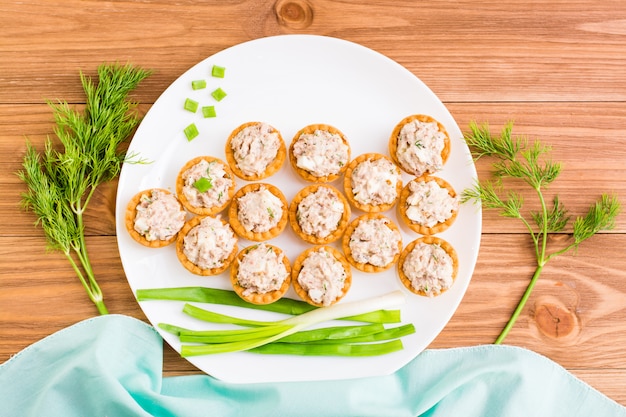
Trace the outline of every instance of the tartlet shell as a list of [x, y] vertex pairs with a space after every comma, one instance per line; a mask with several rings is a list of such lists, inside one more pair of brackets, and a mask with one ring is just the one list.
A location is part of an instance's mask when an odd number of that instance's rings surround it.
[[330, 246], [322, 246], [318, 245], [310, 248], [304, 251], [298, 256], [294, 262], [292, 270], [292, 284], [297, 295], [304, 301], [311, 305], [319, 307], [325, 307], [322, 303], [315, 302], [310, 296], [307, 290], [302, 287], [298, 281], [298, 278], [304, 262], [310, 253], [322, 249], [328, 252], [337, 260], [341, 263], [346, 273], [342, 294], [333, 301], [330, 305], [333, 305], [340, 301], [348, 292], [351, 286], [352, 278], [351, 268], [349, 263], [341, 252]]
[[243, 249], [238, 253], [233, 262], [230, 269], [230, 281], [234, 291], [238, 294], [239, 297], [248, 302], [258, 305], [263, 305], [272, 303], [284, 296], [291, 286], [292, 268], [289, 260], [282, 250], [276, 246], [265, 243], [266, 246], [274, 251], [278, 254], [283, 254], [282, 262], [285, 266], [287, 272], [287, 276], [281, 285], [280, 289], [261, 294], [262, 293], [253, 293], [246, 295], [242, 293], [247, 289], [240, 285], [237, 277], [239, 269], [239, 265], [244, 256], [251, 250], [259, 246], [259, 244], [249, 246]]
[[250, 175], [245, 174], [238, 166], [231, 145], [233, 138], [240, 132], [246, 128], [263, 123], [256, 121], [251, 121], [243, 124], [234, 129], [226, 140], [225, 147], [225, 157], [229, 167], [236, 176], [247, 181], [256, 181], [268, 178], [280, 170], [286, 159], [286, 147], [284, 140], [280, 131], [272, 126], [271, 125], [273, 132], [277, 133], [280, 143], [275, 160], [268, 165], [263, 173]]
[[445, 164], [449, 156], [451, 149], [451, 143], [449, 135], [445, 127], [437, 120], [430, 116], [421, 114], [414, 114], [406, 117], [399, 122], [394, 128], [389, 139], [388, 148], [389, 146], [389, 153], [394, 163], [407, 173], [418, 176], [422, 175], [423, 173], [408, 169], [401, 164], [397, 157], [397, 139], [403, 126], [410, 122], [417, 120], [426, 123], [436, 122], [440, 131], [445, 134], [444, 143], [444, 147], [441, 152], [442, 163]]
[[[445, 240], [435, 236], [423, 236], [409, 243], [404, 249], [400, 255], [397, 265], [397, 270], [400, 281], [408, 290], [415, 294], [428, 297], [429, 295], [423, 291], [414, 289], [411, 281], [402, 270], [403, 265], [408, 255], [418, 243], [422, 242], [428, 244], [437, 244], [441, 246], [452, 259], [453, 263], [453, 285], [458, 274], [458, 256], [453, 246]], [[448, 290], [446, 288], [437, 294], [432, 294], [432, 296], [437, 296], [442, 294]]]
[[[184, 249], [184, 237], [195, 227], [199, 225], [202, 220], [208, 216], [195, 216], [187, 221], [179, 233], [176, 242], [176, 253], [179, 260], [185, 268], [194, 274], [204, 276], [211, 276], [220, 274], [227, 269], [231, 265], [237, 254], [238, 248], [236, 243], [233, 249], [226, 259], [223, 260], [223, 264], [221, 267], [211, 268], [202, 268], [189, 260], [183, 251]], [[227, 222], [222, 219], [219, 220], [224, 224], [230, 226]]]
[[451, 197], [456, 197], [456, 192], [454, 189], [448, 182], [441, 178], [435, 176], [431, 176], [427, 174], [423, 174], [421, 177], [415, 178], [405, 185], [401, 192], [397, 210], [398, 212], [398, 216], [404, 224], [412, 230], [423, 235], [432, 235], [443, 232], [451, 226], [456, 219], [459, 210], [454, 210], [450, 218], [443, 222], [440, 222], [431, 227], [427, 227], [415, 222], [408, 218], [406, 214], [407, 206], [406, 200], [411, 194], [409, 187], [411, 182], [428, 182], [433, 180], [441, 187], [446, 189]]
[[[211, 156], [198, 156], [188, 161], [180, 170], [176, 180], [176, 193], [181, 203], [185, 209], [194, 214], [205, 216], [208, 215], [214, 215], [224, 210], [230, 202], [234, 194], [236, 187], [236, 181], [229, 165], [218, 158]], [[221, 205], [210, 207], [199, 207], [192, 205], [186, 197], [183, 192], [184, 183], [183, 174], [202, 160], [206, 160], [208, 162], [217, 162], [223, 165], [226, 173], [232, 181], [232, 185], [228, 190], [228, 194]]]
[[[169, 190], [156, 187], [148, 189], [139, 192], [133, 196], [127, 205], [125, 213], [125, 225], [127, 230], [132, 238], [139, 243], [145, 246], [153, 248], [165, 247], [176, 241], [179, 231], [170, 238], [166, 240], [154, 240], [152, 241], [148, 240], [141, 234], [134, 229], [134, 224], [137, 212], [136, 209], [140, 202], [141, 197], [146, 194], [151, 194], [153, 190], [158, 190], [168, 194], [173, 195]], [[178, 198], [174, 195], [179, 204], [181, 211], [183, 207]]]
[[[351, 153], [351, 148], [349, 142], [343, 132], [333, 126], [325, 124], [311, 124], [298, 131], [294, 136], [289, 147], [289, 160], [292, 167], [299, 176], [306, 181], [311, 182], [327, 183], [338, 179], [345, 171], [350, 161]], [[340, 169], [336, 174], [331, 174], [326, 176], [320, 177], [314, 175], [308, 171], [297, 166], [297, 159], [294, 155], [293, 150], [295, 144], [303, 134], [312, 134], [317, 130], [327, 131], [340, 136], [345, 144], [348, 148], [348, 161]]]
[[[251, 183], [242, 187], [234, 194], [228, 211], [230, 224], [236, 234], [243, 238], [257, 242], [265, 241], [273, 238], [279, 235], [284, 229], [288, 221], [288, 217], [289, 205], [283, 193], [274, 185], [267, 183]], [[270, 192], [281, 200], [283, 207], [283, 212], [276, 226], [265, 232], [255, 232], [246, 230], [244, 226], [240, 222], [238, 218], [238, 198], [249, 192], [258, 191], [261, 187], [265, 187]]]
[[[349, 204], [344, 195], [334, 187], [328, 184], [314, 184], [305, 187], [298, 192], [294, 197], [289, 207], [289, 221], [292, 228], [297, 235], [306, 242], [317, 245], [324, 245], [338, 240], [343, 234], [350, 220], [351, 214], [351, 209]], [[297, 214], [298, 206], [303, 199], [309, 195], [316, 192], [321, 187], [330, 188], [343, 204], [344, 211], [337, 229], [327, 236], [323, 238], [319, 238], [305, 233], [297, 220]]]
[[[402, 236], [396, 224], [390, 218], [378, 213], [366, 213], [354, 219], [347, 227], [342, 240], [342, 248], [346, 258], [350, 264], [360, 271], [370, 273], [375, 273], [384, 271], [392, 267], [392, 265], [396, 263], [402, 250]], [[352, 252], [349, 246], [350, 239], [352, 234], [358, 225], [362, 220], [369, 220], [372, 219], [382, 219], [387, 220], [387, 227], [397, 232], [400, 236], [398, 243], [398, 252], [394, 257], [391, 262], [384, 266], [378, 266], [367, 263], [360, 263], [356, 261], [352, 255]]]
[[350, 162], [345, 173], [345, 175], [343, 183], [346, 196], [350, 203], [356, 208], [369, 213], [383, 212], [392, 208], [396, 203], [402, 189], [402, 182], [401, 175], [399, 180], [396, 184], [396, 198], [393, 202], [379, 205], [367, 204], [363, 204], [355, 199], [351, 184], [353, 172], [358, 165], [363, 162], [369, 160], [387, 159], [394, 167], [399, 175], [401, 174], [401, 170], [393, 160], [385, 155], [378, 153], [366, 153], [361, 155], [360, 155]]

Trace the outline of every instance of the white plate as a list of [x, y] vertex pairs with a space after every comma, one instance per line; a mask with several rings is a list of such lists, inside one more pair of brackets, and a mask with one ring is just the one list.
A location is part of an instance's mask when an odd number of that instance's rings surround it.
[[[353, 157], [366, 152], [388, 153], [387, 142], [393, 127], [404, 117], [418, 112], [437, 118], [447, 128], [452, 141], [450, 158], [439, 175], [446, 180], [459, 192], [473, 184], [476, 172], [458, 126], [446, 108], [431, 90], [409, 71], [383, 55], [351, 42], [326, 37], [306, 35], [285, 35], [259, 39], [228, 48], [198, 63], [169, 86], [148, 112], [132, 140], [129, 151], [153, 162], [147, 165], [125, 164], [120, 175], [116, 209], [118, 245], [123, 266], [131, 289], [188, 286], [205, 286], [230, 289], [227, 273], [212, 278], [192, 275], [177, 260], [174, 246], [157, 249], [147, 248], [133, 241], [125, 229], [123, 218], [127, 203], [136, 192], [153, 187], [175, 189], [175, 179], [180, 168], [190, 159], [199, 155], [212, 155], [224, 160], [224, 141], [234, 128], [247, 121], [265, 121], [280, 130], [288, 147], [294, 134], [305, 125], [319, 122], [333, 125], [345, 133], [351, 144]], [[454, 224], [439, 236], [449, 241], [458, 251], [459, 273], [453, 288], [438, 297], [431, 299], [407, 293], [407, 302], [402, 308], [403, 323], [414, 323], [417, 333], [404, 338], [404, 350], [384, 356], [363, 358], [312, 357], [259, 355], [245, 352], [189, 358], [190, 362], [203, 371], [219, 379], [238, 383], [341, 379], [389, 374], [399, 369], [427, 347], [446, 325], [460, 302], [470, 281], [478, 253], [481, 229], [481, 211], [474, 206], [463, 205]], [[403, 288], [394, 268], [383, 273], [365, 274], [353, 269], [353, 285], [344, 302], [363, 299]], [[153, 326], [165, 322], [191, 328], [209, 327], [181, 313], [183, 302], [148, 301], [139, 303]], [[289, 201], [306, 183], [298, 179], [287, 161], [282, 169], [268, 180], [282, 190]], [[310, 245], [301, 242], [289, 227], [271, 242], [283, 249], [291, 260]], [[205, 119], [200, 115], [183, 110], [183, 103], [188, 96], [203, 105], [215, 105], [218, 117]], [[278, 319], [275, 313], [247, 311], [226, 306], [205, 305], [216, 311], [265, 320]], [[182, 129], [194, 122], [201, 134], [190, 143], [186, 139]], [[227, 75], [222, 79], [210, 77], [212, 65], [225, 66]], [[227, 93], [226, 98], [217, 103], [209, 93], [219, 87]], [[192, 91], [191, 80], [207, 79], [207, 89]], [[161, 331], [165, 340], [179, 352], [181, 344], [171, 335]], [[407, 229], [402, 229], [404, 245], [420, 236]], [[396, 221], [395, 208], [385, 213]], [[240, 249], [252, 243], [240, 240]], [[298, 298], [291, 288], [287, 297]], [[238, 188], [245, 183], [239, 179]], [[354, 209], [353, 217], [360, 213]]]

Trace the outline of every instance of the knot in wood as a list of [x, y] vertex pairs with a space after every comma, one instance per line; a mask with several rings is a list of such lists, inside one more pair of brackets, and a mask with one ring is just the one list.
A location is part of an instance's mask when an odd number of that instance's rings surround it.
[[278, 22], [281, 25], [293, 29], [304, 29], [311, 25], [313, 18], [313, 10], [311, 5], [305, 0], [278, 0], [275, 4], [274, 8]]
[[578, 327], [578, 320], [575, 314], [564, 306], [550, 303], [536, 305], [535, 312], [535, 320], [540, 331], [545, 335], [552, 338], [563, 338], [571, 334]]

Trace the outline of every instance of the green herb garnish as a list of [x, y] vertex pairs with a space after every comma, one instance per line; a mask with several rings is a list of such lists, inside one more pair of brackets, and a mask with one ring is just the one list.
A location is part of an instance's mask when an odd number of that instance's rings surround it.
[[197, 90], [206, 88], [207, 85], [206, 80], [195, 80], [191, 82], [191, 85], [193, 90]]
[[[564, 248], [548, 253], [548, 234], [562, 231], [569, 222], [570, 216], [558, 196], [554, 197], [551, 207], [547, 204], [543, 194], [544, 189], [558, 177], [562, 167], [560, 163], [554, 162], [548, 157], [551, 149], [537, 141], [529, 145], [528, 140], [522, 137], [512, 137], [512, 123], [507, 123], [499, 137], [492, 137], [487, 123], [480, 127], [473, 121], [470, 125], [470, 132], [463, 136], [469, 147], [475, 160], [484, 157], [493, 157], [497, 161], [493, 164], [495, 179], [491, 181], [478, 181], [473, 188], [465, 190], [462, 194], [461, 202], [473, 200], [486, 208], [499, 210], [503, 216], [521, 220], [531, 235], [536, 255], [537, 267], [525, 292], [507, 324], [494, 343], [499, 344], [505, 339], [524, 307], [546, 263], [555, 257], [578, 247], [580, 243], [602, 230], [609, 230], [614, 227], [616, 218], [622, 208], [616, 196], [603, 195], [589, 210], [585, 216], [576, 218], [573, 224], [573, 241]], [[521, 180], [531, 187], [537, 195], [540, 206], [539, 212], [522, 213], [523, 197], [516, 191], [504, 191], [504, 183], [507, 179], [512, 181]]]
[[63, 151], [56, 150], [49, 136], [45, 144], [45, 151], [40, 155], [28, 141], [22, 170], [16, 173], [29, 189], [22, 196], [21, 204], [25, 209], [33, 211], [37, 217], [36, 224], [41, 226], [45, 234], [48, 248], [61, 251], [67, 257], [83, 286], [101, 314], [108, 314], [102, 292], [97, 282], [88, 256], [85, 238], [84, 213], [98, 185], [113, 179], [118, 175], [124, 162], [140, 163], [144, 161], [134, 159], [135, 155], [128, 155], [118, 148], [131, 134], [141, 119], [136, 112], [136, 103], [126, 97], [144, 79], [150, 75], [150, 71], [128, 65], [123, 66], [118, 64], [108, 65], [104, 64], [98, 67], [98, 83], [81, 73], [80, 78], [86, 97], [86, 106], [82, 113], [70, 107], [67, 102], [49, 103], [53, 111], [56, 124], [54, 132], [63, 146]]
[[213, 187], [211, 179], [206, 177], [201, 177], [193, 183], [193, 185], [199, 192], [203, 193], [207, 191]]
[[225, 67], [217, 66], [218, 65], [213, 65], [211, 73], [212, 76], [218, 78], [224, 78], [225, 74]]
[[199, 132], [196, 125], [193, 122], [184, 129], [184, 133], [188, 141], [192, 140], [199, 135]]
[[216, 113], [215, 108], [214, 106], [203, 106], [202, 109], [202, 113], [204, 118], [209, 118], [216, 117]]
[[196, 101], [189, 98], [188, 97], [185, 101], [184, 105], [184, 109], [193, 113], [195, 113], [197, 110], [199, 103]]
[[223, 90], [220, 88], [218, 88], [211, 93], [211, 94], [214, 99], [219, 102], [220, 101], [227, 96], [227, 93]]

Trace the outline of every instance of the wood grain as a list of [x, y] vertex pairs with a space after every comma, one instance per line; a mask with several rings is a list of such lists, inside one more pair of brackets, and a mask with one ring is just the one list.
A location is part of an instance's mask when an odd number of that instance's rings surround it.
[[[67, 326], [97, 314], [66, 260], [59, 253], [47, 253], [41, 230], [33, 226], [35, 218], [18, 207], [23, 186], [17, 178], [27, 138], [39, 149], [53, 128], [52, 114], [45, 101], [62, 99], [80, 108], [84, 103], [78, 72], [92, 76], [101, 62], [132, 62], [155, 71], [134, 93], [144, 114], [168, 85], [191, 66], [210, 55], [238, 43], [265, 36], [299, 33], [333, 36], [360, 43], [394, 59], [419, 77], [443, 100], [463, 131], [471, 121], [488, 122], [496, 131], [513, 119], [515, 132], [552, 145], [554, 159], [564, 163], [564, 171], [546, 194], [560, 196], [573, 217], [583, 214], [602, 192], [613, 192], [626, 201], [626, 5], [622, 0], [541, 0], [521, 2], [510, 0], [412, 1], [250, 0], [228, 1], [127, 1], [67, 0], [63, 2], [32, 0], [0, 2], [0, 219], [0, 362], [32, 343]], [[626, 280], [626, 215], [621, 214], [614, 230], [601, 234], [582, 244], [578, 251], [555, 259], [546, 266], [529, 302], [505, 343], [533, 350], [552, 359], [619, 403], [626, 405]], [[472, 282], [456, 314], [430, 347], [439, 349], [492, 343], [515, 307], [534, 270], [531, 243], [521, 224], [484, 210], [480, 252]], [[115, 196], [117, 184], [113, 182], [99, 188], [85, 217], [90, 253], [110, 311], [146, 320], [126, 281], [117, 250], [115, 234]], [[167, 346], [164, 355], [164, 375], [182, 375], [199, 372]], [[571, 231], [571, 226], [551, 240], [552, 245], [564, 245]], [[481, 178], [489, 177], [490, 161], [482, 160], [476, 165]], [[533, 194], [518, 186], [531, 208], [536, 207]]]

